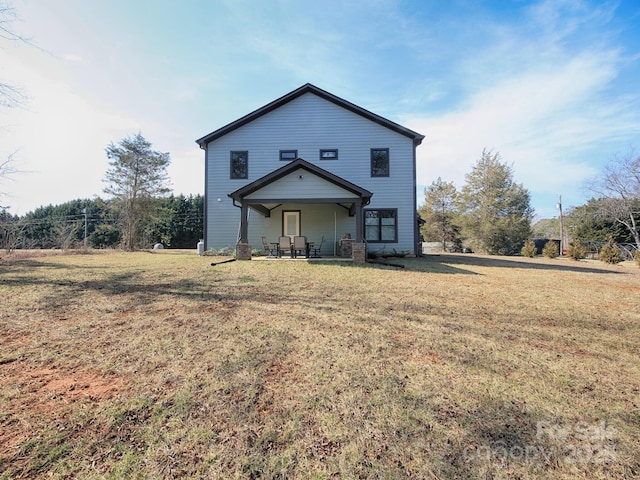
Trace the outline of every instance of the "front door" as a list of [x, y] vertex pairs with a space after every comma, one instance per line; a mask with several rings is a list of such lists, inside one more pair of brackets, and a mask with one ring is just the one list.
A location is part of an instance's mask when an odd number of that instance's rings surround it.
[[290, 237], [293, 242], [293, 236], [300, 236], [300, 211], [283, 211], [283, 235]]

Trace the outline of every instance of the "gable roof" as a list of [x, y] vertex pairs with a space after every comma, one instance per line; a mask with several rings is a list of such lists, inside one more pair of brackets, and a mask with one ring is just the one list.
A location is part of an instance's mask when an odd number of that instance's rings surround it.
[[307, 93], [311, 93], [376, 123], [412, 139], [415, 146], [420, 145], [425, 136], [382, 117], [356, 105], [317, 87], [308, 83], [295, 90], [248, 114], [195, 141], [204, 149], [207, 144], [260, 117]]
[[369, 191], [338, 176], [304, 160], [299, 158], [291, 162], [252, 182], [227, 195], [231, 198], [238, 201], [285, 176], [296, 170], [301, 169], [315, 175], [363, 198], [365, 204], [367, 204], [373, 194]]

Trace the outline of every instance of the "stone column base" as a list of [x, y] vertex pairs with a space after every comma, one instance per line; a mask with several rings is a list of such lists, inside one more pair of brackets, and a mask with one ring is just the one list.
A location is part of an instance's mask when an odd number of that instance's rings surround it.
[[236, 247], [236, 260], [251, 260], [252, 256], [252, 246], [247, 243], [238, 243]]
[[355, 263], [366, 263], [366, 243], [360, 243], [352, 242], [352, 261]]

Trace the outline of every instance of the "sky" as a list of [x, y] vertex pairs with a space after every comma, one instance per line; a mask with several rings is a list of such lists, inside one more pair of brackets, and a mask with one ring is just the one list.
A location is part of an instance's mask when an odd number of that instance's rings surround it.
[[26, 97], [23, 105], [12, 108], [0, 106], [0, 161], [13, 153], [14, 174], [0, 179], [0, 204], [19, 216], [42, 206], [98, 196], [106, 199], [104, 177], [109, 165], [104, 148], [138, 132], [151, 142], [154, 150], [171, 153], [169, 172], [174, 194], [204, 194], [204, 153], [194, 141], [308, 82], [426, 136], [417, 150], [417, 203], [424, 201], [424, 188], [439, 177], [460, 187], [484, 150], [500, 153], [503, 162], [513, 167], [514, 180], [529, 190], [537, 218], [555, 218], [560, 194], [564, 210], [585, 203], [589, 196], [584, 182], [598, 174], [607, 162], [640, 147], [640, 3], [636, 0], [601, 1], [583, 0], [312, 0], [31, 0], [0, 0], [0, 4], [10, 5], [17, 18], [10, 25], [11, 30], [29, 40], [25, 43], [0, 38], [0, 83], [18, 86]]

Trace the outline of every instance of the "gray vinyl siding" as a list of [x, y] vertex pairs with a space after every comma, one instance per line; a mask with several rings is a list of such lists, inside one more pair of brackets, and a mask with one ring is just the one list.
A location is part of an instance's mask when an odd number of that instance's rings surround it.
[[[228, 194], [284, 165], [279, 156], [280, 150], [298, 150], [298, 156], [374, 193], [370, 203], [366, 208], [375, 209], [398, 208], [398, 243], [368, 245], [371, 250], [383, 249], [414, 252], [415, 195], [414, 164], [414, 148], [412, 139], [325, 100], [311, 93], [307, 93], [209, 143], [206, 185], [207, 199], [207, 248], [235, 247], [240, 217], [240, 209], [233, 206]], [[249, 241], [257, 249], [262, 247], [261, 236], [268, 234], [275, 242], [281, 227], [281, 210], [301, 210], [303, 234], [308, 236], [310, 240], [319, 242], [322, 235], [334, 237], [334, 210], [337, 221], [338, 237], [343, 233], [355, 234], [354, 217], [348, 217], [344, 208], [338, 206], [301, 204], [297, 206], [285, 205], [274, 210], [269, 218], [262, 217], [255, 211], [250, 212]], [[390, 155], [390, 177], [370, 177], [370, 152], [372, 148], [388, 148]], [[229, 178], [229, 151], [248, 150], [248, 179], [234, 180]], [[339, 149], [339, 160], [319, 160], [319, 149]], [[309, 190], [309, 197], [325, 193], [319, 182], [314, 191]], [[321, 231], [314, 231], [322, 224], [314, 221], [314, 216], [325, 220]], [[326, 215], [330, 215], [330, 228], [327, 227]], [[266, 190], [256, 194], [261, 198]]]
[[323, 198], [357, 198], [356, 194], [347, 191], [332, 183], [310, 174], [306, 170], [299, 169], [251, 194], [246, 196], [247, 199], [267, 199], [290, 198], [306, 199]]

